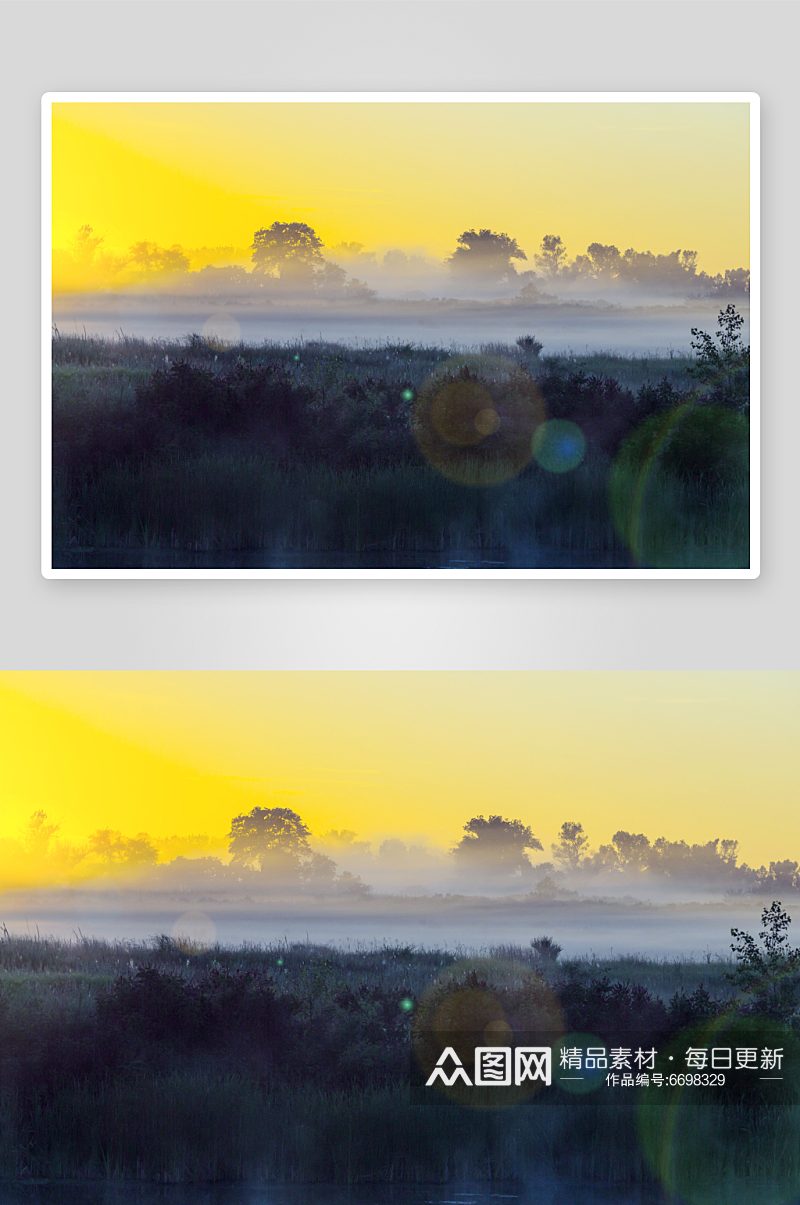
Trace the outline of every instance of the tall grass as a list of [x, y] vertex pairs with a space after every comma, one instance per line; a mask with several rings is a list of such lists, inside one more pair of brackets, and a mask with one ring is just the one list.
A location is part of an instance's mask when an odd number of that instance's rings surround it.
[[308, 1085], [272, 1091], [219, 1070], [107, 1083], [91, 1090], [74, 1084], [38, 1106], [25, 1133], [15, 1127], [13, 1096], [0, 1102], [0, 1175], [68, 1179], [130, 1179], [172, 1183], [247, 1179], [285, 1182], [330, 1183], [489, 1181], [555, 1176], [601, 1185], [662, 1183], [682, 1200], [763, 1205], [793, 1196], [800, 1185], [800, 1110], [792, 1107], [755, 1111], [734, 1106], [680, 1104], [672, 1113], [655, 1102], [638, 1111], [621, 1095], [599, 1101], [590, 1097], [556, 1105], [537, 1102], [511, 1109], [463, 1109], [445, 1102], [419, 1106], [410, 1104], [407, 1091], [395, 1086], [364, 1092], [325, 1092]]
[[[624, 539], [611, 521], [608, 496], [608, 465], [600, 459], [589, 460], [571, 474], [553, 475], [534, 467], [519, 478], [496, 487], [472, 488], [450, 482], [425, 465], [406, 464], [338, 470], [324, 465], [279, 466], [260, 455], [223, 450], [134, 463], [114, 462], [70, 485], [58, 471], [55, 476], [54, 545], [58, 548], [170, 549], [208, 552], [248, 550], [342, 552], [444, 552], [448, 550], [501, 550], [511, 563], [536, 563], [537, 550], [571, 553], [577, 565], [584, 554], [608, 556], [612, 564], [629, 555]], [[749, 497], [746, 482], [719, 492], [711, 511], [697, 484], [662, 475], [650, 488], [643, 517], [645, 563], [678, 567], [742, 565], [748, 563]]]
[[[427, 565], [446, 564], [448, 552], [492, 550], [498, 563], [512, 567], [555, 563], [734, 568], [748, 563], [748, 484], [745, 473], [712, 489], [689, 474], [658, 470], [641, 499], [634, 475], [616, 454], [621, 438], [653, 409], [672, 405], [690, 383], [687, 361], [610, 355], [537, 358], [514, 346], [485, 345], [489, 375], [505, 362], [531, 372], [560, 417], [575, 418], [588, 434], [590, 451], [577, 470], [549, 473], [534, 463], [502, 485], [454, 484], [471, 480], [468, 469], [443, 476], [423, 460], [410, 434], [411, 401], [451, 355], [443, 349], [404, 344], [349, 347], [321, 342], [226, 346], [193, 337], [184, 342], [63, 338], [54, 339], [54, 416], [53, 543], [56, 550], [158, 551], [185, 554], [237, 554], [264, 551], [279, 565], [282, 554], [338, 557], [344, 564], [370, 554], [378, 565], [412, 553]], [[505, 476], [489, 450], [492, 478]]]
[[[608, 1184], [649, 1184], [659, 1180], [684, 1200], [770, 1202], [772, 1193], [800, 1184], [800, 1116], [795, 1106], [707, 1105], [653, 1098], [644, 1109], [621, 1093], [492, 1109], [465, 1108], [435, 1097], [421, 1105], [409, 1090], [410, 1049], [401, 1045], [389, 1005], [401, 998], [420, 1001], [433, 984], [459, 983], [475, 967], [507, 1003], [528, 991], [539, 965], [531, 947], [500, 946], [475, 953], [392, 945], [330, 947], [303, 943], [200, 948], [162, 936], [145, 943], [108, 943], [76, 936], [73, 941], [7, 936], [0, 940], [0, 1178], [113, 1179], [183, 1182], [248, 1179], [340, 1183], [526, 1179], [552, 1175]], [[544, 968], [553, 991], [611, 976], [622, 985], [640, 983], [665, 1004], [672, 993], [704, 984], [720, 995], [723, 963], [622, 958], [614, 960], [576, 959]], [[158, 995], [130, 994], [141, 968], [169, 989], [163, 1002], [196, 1001], [201, 1011], [166, 1016]], [[182, 1028], [209, 1018], [209, 985], [241, 1012], [218, 1018], [224, 1042]], [[247, 1004], [247, 988], [290, 1027], [264, 1047], [259, 1011]], [[393, 1042], [402, 1057], [388, 1076], [379, 1056]], [[359, 1069], [355, 1079], [341, 1073], [346, 1066]], [[148, 1016], [162, 1028], [147, 1030]]]
[[[363, 341], [358, 345], [303, 339], [282, 343], [266, 340], [262, 344], [224, 343], [194, 335], [184, 339], [151, 340], [122, 335], [114, 339], [81, 335], [60, 335], [53, 340], [54, 382], [67, 382], [76, 369], [103, 370], [147, 375], [167, 362], [183, 359], [196, 366], [223, 366], [241, 359], [253, 364], [278, 362], [295, 374], [300, 382], [325, 389], [381, 374], [396, 382], [408, 380], [416, 387], [452, 354], [476, 351], [474, 347], [454, 344], [448, 349], [420, 344], [388, 341]], [[693, 382], [687, 370], [695, 363], [694, 358], [678, 355], [663, 357], [641, 354], [624, 355], [609, 351], [575, 354], [530, 356], [514, 344], [491, 342], [478, 347], [479, 354], [501, 357], [525, 367], [536, 376], [542, 368], [571, 372], [578, 371], [615, 378], [623, 386], [635, 390], [647, 383], [656, 383], [666, 377], [676, 389], [690, 389]]]

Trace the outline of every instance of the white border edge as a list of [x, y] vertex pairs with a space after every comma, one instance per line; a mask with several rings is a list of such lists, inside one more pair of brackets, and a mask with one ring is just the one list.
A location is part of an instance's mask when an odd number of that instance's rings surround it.
[[[41, 446], [41, 575], [48, 580], [301, 580], [305, 579], [394, 580], [756, 580], [761, 574], [760, 483], [760, 95], [754, 92], [622, 92], [497, 93], [295, 92], [248, 93], [116, 92], [47, 92], [42, 95], [41, 218], [42, 357]], [[52, 565], [52, 105], [56, 103], [205, 103], [224, 103], [656, 103], [746, 103], [750, 106], [751, 376], [751, 422], [750, 567], [746, 569], [630, 569], [562, 569], [476, 570], [442, 569], [415, 570], [303, 569], [220, 570], [162, 569], [55, 569]]]

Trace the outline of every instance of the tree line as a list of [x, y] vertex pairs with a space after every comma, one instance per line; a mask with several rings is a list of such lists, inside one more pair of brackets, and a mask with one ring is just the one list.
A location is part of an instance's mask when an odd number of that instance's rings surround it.
[[[363, 279], [348, 275], [342, 264], [355, 265], [362, 271], [402, 276], [430, 272], [430, 262], [395, 249], [386, 252], [379, 266], [376, 256], [358, 242], [336, 244], [323, 256], [324, 241], [308, 223], [276, 221], [255, 231], [249, 249], [212, 248], [187, 251], [178, 243], [166, 248], [147, 240], [139, 240], [119, 256], [103, 249], [103, 239], [87, 224], [80, 228], [69, 253], [56, 252], [57, 275], [101, 287], [101, 283], [141, 284], [163, 278], [170, 281], [189, 280], [201, 291], [237, 291], [277, 286], [281, 291], [341, 300], [370, 301], [378, 295]], [[594, 241], [572, 260], [560, 235], [545, 234], [533, 259], [536, 269], [518, 270], [515, 262], [529, 259], [514, 237], [485, 228], [463, 230], [444, 265], [454, 280], [481, 288], [518, 288], [520, 300], [540, 301], [552, 298], [541, 286], [585, 284], [612, 290], [625, 287], [699, 297], [744, 298], [750, 294], [750, 270], [738, 267], [712, 276], [697, 269], [697, 250], [678, 249], [663, 255]], [[249, 257], [251, 267], [219, 260]], [[215, 262], [202, 263], [204, 249]]]
[[[15, 846], [44, 877], [88, 877], [111, 872], [146, 871], [173, 883], [200, 878], [209, 883], [250, 883], [287, 892], [297, 890], [320, 894], [367, 894], [373, 889], [355, 873], [340, 871], [334, 858], [311, 848], [311, 831], [298, 814], [286, 807], [257, 807], [232, 819], [227, 838], [228, 863], [206, 851], [221, 844], [201, 835], [158, 843], [143, 832], [130, 838], [111, 828], [98, 829], [81, 845], [58, 840], [58, 825], [49, 822], [44, 811], [35, 811], [20, 840]], [[466, 882], [493, 883], [517, 890], [544, 877], [574, 882], [616, 878], [626, 883], [644, 876], [738, 891], [800, 890], [800, 863], [787, 858], [754, 868], [739, 860], [739, 841], [726, 838], [694, 843], [617, 830], [609, 843], [592, 849], [582, 823], [565, 820], [550, 848], [551, 861], [532, 863], [530, 854], [545, 851], [542, 843], [524, 821], [494, 814], [469, 818], [449, 855], [454, 872]], [[340, 856], [369, 857], [371, 847], [348, 829], [323, 833], [323, 845]], [[382, 859], [427, 862], [427, 851], [392, 838], [382, 843], [378, 854]]]
[[609, 843], [592, 850], [582, 824], [576, 821], [565, 821], [560, 828], [557, 841], [551, 844], [552, 862], [530, 863], [529, 851], [543, 851], [544, 847], [528, 825], [517, 819], [508, 819], [497, 814], [472, 818], [464, 826], [464, 834], [451, 852], [458, 869], [468, 875], [479, 873], [510, 881], [515, 879], [523, 881], [533, 874], [560, 874], [594, 879], [597, 875], [633, 877], [647, 875], [665, 879], [754, 891], [771, 888], [800, 891], [800, 864], [787, 858], [756, 869], [738, 861], [738, 840], [716, 838], [704, 843], [689, 843], [684, 840], [671, 841], [662, 836], [651, 842], [645, 834], [618, 830]]

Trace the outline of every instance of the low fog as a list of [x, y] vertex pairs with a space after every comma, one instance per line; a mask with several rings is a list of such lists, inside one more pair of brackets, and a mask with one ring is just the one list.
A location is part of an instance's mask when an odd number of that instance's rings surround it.
[[[115, 940], [144, 940], [163, 933], [205, 944], [224, 944], [290, 942], [332, 943], [354, 947], [382, 942], [437, 948], [473, 950], [507, 944], [527, 947], [536, 936], [549, 935], [564, 947], [563, 957], [635, 955], [695, 959], [729, 957], [732, 926], [755, 932], [766, 897], [742, 897], [705, 904], [652, 904], [604, 900], [554, 900], [528, 895], [493, 899], [485, 897], [327, 897], [255, 898], [251, 893], [153, 892], [108, 885], [92, 888], [6, 892], [0, 898], [0, 921], [11, 934], [37, 934], [68, 939], [77, 935]], [[788, 897], [781, 900], [791, 915], [796, 910]]]
[[545, 354], [607, 350], [623, 353], [690, 354], [690, 327], [706, 325], [728, 301], [749, 313], [749, 270], [737, 267], [712, 276], [698, 268], [696, 251], [677, 250], [659, 254], [597, 243], [571, 258], [558, 235], [544, 235], [540, 247], [526, 251], [508, 234], [473, 228], [453, 237], [453, 253], [442, 260], [422, 248], [370, 249], [355, 241], [325, 246], [312, 228], [302, 223], [278, 223], [256, 232], [251, 247], [164, 248], [143, 239], [121, 253], [108, 252], [89, 226], [82, 227], [69, 251], [54, 251], [54, 321], [62, 333], [173, 339], [197, 332], [232, 343], [318, 339], [348, 343], [391, 341], [466, 348], [493, 341], [512, 344], [520, 335], [534, 333], [545, 345]]
[[[185, 299], [81, 295], [54, 298], [53, 321], [61, 334], [179, 340], [196, 333], [228, 343], [287, 343], [318, 340], [351, 346], [402, 343], [464, 350], [492, 343], [513, 345], [520, 336], [532, 333], [544, 346], [543, 355], [581, 355], [604, 350], [625, 355], [690, 356], [692, 326], [713, 332], [719, 305], [618, 309], [565, 305], [527, 307], [515, 304], [441, 303], [374, 303], [364, 306], [294, 302], [268, 308], [246, 307], [215, 299], [189, 306]], [[745, 310], [744, 340], [749, 340], [749, 312]]]
[[19, 840], [4, 839], [2, 853], [4, 890], [0, 896], [0, 921], [8, 932], [143, 940], [163, 932], [204, 944], [289, 941], [360, 943], [382, 942], [453, 948], [527, 944], [546, 933], [563, 946], [566, 956], [633, 953], [650, 956], [725, 957], [729, 953], [731, 927], [752, 928], [765, 901], [800, 902], [800, 865], [787, 859], [754, 869], [739, 860], [737, 841], [715, 839], [697, 845], [618, 830], [610, 842], [593, 850], [580, 822], [565, 821], [548, 849], [522, 821], [495, 816], [470, 818], [450, 849], [391, 836], [368, 842], [346, 828], [313, 836], [296, 813], [285, 807], [257, 808], [233, 819], [226, 838], [203, 835], [161, 838], [100, 828], [79, 846], [65, 842], [43, 812], [34, 813]]
[[289, 806], [257, 807], [231, 819], [229, 833], [155, 837], [101, 827], [78, 843], [66, 840], [44, 811], [34, 812], [18, 837], [0, 840], [0, 923], [10, 932], [143, 940], [163, 932], [204, 944], [277, 941], [394, 942], [405, 945], [480, 947], [529, 944], [536, 936], [551, 935], [570, 954], [640, 953], [650, 956], [726, 956], [731, 928], [751, 928], [765, 900], [800, 901], [800, 863], [787, 859], [753, 868], [739, 858], [739, 843], [731, 837], [691, 843], [617, 829], [609, 842], [593, 847], [580, 821], [565, 821], [547, 846], [523, 820], [494, 815], [470, 817], [447, 849], [425, 840], [386, 835], [367, 841], [346, 827], [314, 834]]

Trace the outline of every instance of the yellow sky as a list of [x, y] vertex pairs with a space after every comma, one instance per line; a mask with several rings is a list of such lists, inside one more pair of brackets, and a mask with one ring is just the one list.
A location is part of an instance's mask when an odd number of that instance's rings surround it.
[[316, 833], [347, 826], [370, 841], [392, 835], [451, 846], [471, 815], [497, 813], [529, 823], [547, 848], [564, 819], [582, 821], [594, 847], [620, 828], [676, 839], [738, 838], [750, 864], [800, 855], [800, 821], [798, 815], [800, 675], [793, 673], [572, 672], [284, 673], [53, 672], [0, 674], [0, 723], [4, 792], [0, 837], [15, 837], [33, 811], [42, 808], [75, 841], [99, 826], [155, 835], [227, 832], [232, 816], [255, 806], [291, 806]]
[[355, 239], [371, 250], [420, 249], [440, 258], [451, 253], [463, 229], [483, 226], [515, 236], [531, 262], [544, 234], [561, 234], [571, 258], [594, 241], [662, 253], [680, 248], [699, 251], [699, 268], [711, 272], [749, 265], [749, 108], [743, 103], [477, 103], [261, 103], [60, 103], [53, 105], [53, 246], [66, 250], [80, 227], [89, 223], [111, 249], [122, 250], [138, 239], [185, 246], [250, 245], [255, 230], [276, 220], [308, 222], [328, 246]]

